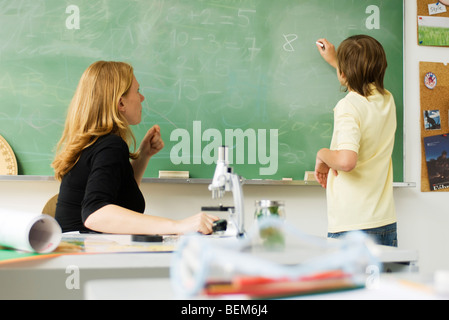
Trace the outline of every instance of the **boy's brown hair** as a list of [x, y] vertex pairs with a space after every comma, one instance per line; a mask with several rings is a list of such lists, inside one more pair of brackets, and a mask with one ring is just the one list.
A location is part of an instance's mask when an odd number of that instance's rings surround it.
[[385, 95], [384, 80], [385, 73], [388, 65], [385, 52], [381, 44], [375, 39], [366, 35], [356, 35], [348, 38], [341, 43], [337, 51], [337, 65], [340, 73], [343, 73], [347, 82], [346, 84], [349, 89], [356, 92], [365, 97], [372, 95], [372, 83], [380, 93]]

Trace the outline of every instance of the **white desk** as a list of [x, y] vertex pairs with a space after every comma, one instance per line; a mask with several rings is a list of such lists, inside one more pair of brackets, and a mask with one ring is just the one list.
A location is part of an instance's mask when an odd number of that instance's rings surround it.
[[[421, 282], [409, 280], [407, 275], [402, 275], [383, 274], [380, 279], [379, 284], [372, 288], [366, 288], [330, 293], [292, 297], [287, 299], [304, 300], [433, 300], [448, 299], [448, 297], [439, 295], [433, 290], [432, 285], [429, 281], [420, 279]], [[95, 300], [183, 300], [184, 298], [176, 295], [168, 278], [160, 279], [125, 279], [103, 280], [94, 280], [87, 283], [85, 287], [85, 298]], [[228, 296], [229, 299], [234, 300], [245, 299], [243, 296]], [[198, 299], [209, 299], [206, 297], [194, 297], [193, 300]]]
[[[0, 266], [0, 299], [83, 299], [86, 285], [94, 280], [116, 279], [121, 283], [142, 283], [142, 289], [149, 285], [141, 280], [156, 281], [150, 285], [164, 285], [169, 276], [172, 253], [159, 252], [151, 253], [104, 253], [96, 254], [64, 255], [46, 259], [15, 262]], [[418, 263], [418, 253], [414, 250], [408, 250], [379, 246], [380, 252], [380, 260], [389, 271], [417, 271]], [[280, 263], [292, 264], [301, 262], [302, 257], [298, 255], [288, 255], [280, 253], [274, 253], [269, 256]], [[73, 266], [79, 270], [79, 288], [68, 289], [66, 283], [73, 272]], [[161, 292], [158, 298], [164, 298]], [[169, 291], [166, 297], [171, 296]]]

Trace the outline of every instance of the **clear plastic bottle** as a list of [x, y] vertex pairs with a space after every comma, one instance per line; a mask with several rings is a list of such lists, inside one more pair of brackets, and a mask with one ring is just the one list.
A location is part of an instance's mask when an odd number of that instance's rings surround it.
[[285, 206], [283, 201], [267, 200], [257, 200], [255, 206], [256, 206], [255, 215], [255, 219], [259, 219], [265, 217], [274, 216], [283, 219], [285, 219]]
[[[258, 223], [262, 220], [268, 218], [285, 220], [285, 206], [283, 201], [264, 200], [256, 201], [256, 207], [254, 216], [255, 218], [255, 222]], [[262, 241], [264, 247], [271, 250], [279, 250], [285, 248], [285, 242], [283, 229], [281, 229], [276, 225], [264, 225], [263, 227], [261, 222], [259, 225], [259, 234]]]

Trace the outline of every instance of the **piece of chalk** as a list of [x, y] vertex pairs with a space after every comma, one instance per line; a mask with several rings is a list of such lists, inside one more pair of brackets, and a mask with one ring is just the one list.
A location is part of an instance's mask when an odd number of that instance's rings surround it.
[[314, 176], [314, 171], [305, 171], [304, 180], [305, 181], [316, 181], [315, 177]]
[[316, 41], [318, 42], [315, 43], [324, 49], [324, 44], [320, 42]]
[[160, 170], [159, 173], [159, 178], [181, 178], [188, 179], [189, 177], [189, 171], [170, 171]]

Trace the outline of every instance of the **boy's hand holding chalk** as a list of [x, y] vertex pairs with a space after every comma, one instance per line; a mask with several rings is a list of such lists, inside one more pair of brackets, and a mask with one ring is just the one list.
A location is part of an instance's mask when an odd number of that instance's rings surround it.
[[322, 56], [326, 62], [328, 62], [332, 67], [337, 68], [336, 50], [335, 49], [334, 45], [323, 38], [324, 39], [318, 39], [316, 42], [317, 47], [321, 49], [320, 51], [319, 51]]

